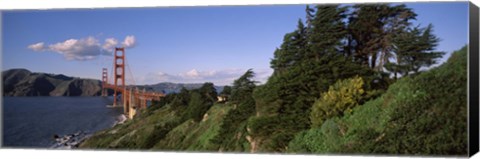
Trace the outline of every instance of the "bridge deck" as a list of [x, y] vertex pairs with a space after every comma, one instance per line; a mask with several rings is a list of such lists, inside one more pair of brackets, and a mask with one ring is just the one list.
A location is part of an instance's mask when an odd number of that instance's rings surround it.
[[[138, 97], [141, 98], [148, 100], [160, 100], [161, 97], [165, 97], [165, 94], [163, 93], [153, 92], [136, 90], [135, 91], [134, 87], [126, 87], [126, 89], [134, 89], [133, 91], [133, 95]], [[103, 88], [115, 90], [115, 91], [120, 92], [123, 94], [126, 94], [130, 92], [128, 91], [126, 91], [124, 87], [120, 86], [116, 86], [111, 84], [105, 84], [104, 86], [103, 84]], [[127, 92], [124, 92], [125, 91]]]

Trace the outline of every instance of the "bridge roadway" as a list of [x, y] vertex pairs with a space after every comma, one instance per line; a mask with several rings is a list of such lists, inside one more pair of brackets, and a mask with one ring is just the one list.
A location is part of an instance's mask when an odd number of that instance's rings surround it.
[[127, 87], [120, 86], [116, 86], [111, 84], [106, 83], [104, 84], [103, 85], [103, 89], [111, 89], [117, 92], [122, 95], [122, 105], [118, 105], [120, 104], [116, 102], [115, 103], [116, 99], [114, 99], [114, 106], [122, 106], [123, 104], [125, 114], [129, 119], [133, 118], [136, 113], [137, 109], [143, 109], [147, 107], [147, 101], [157, 101], [162, 100], [160, 99], [166, 95], [164, 93], [152, 92], [147, 91], [144, 89], [143, 91], [136, 88], [127, 86]]

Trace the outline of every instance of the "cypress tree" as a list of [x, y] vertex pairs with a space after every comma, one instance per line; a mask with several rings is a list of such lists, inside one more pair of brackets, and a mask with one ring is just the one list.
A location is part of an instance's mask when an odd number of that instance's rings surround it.
[[297, 29], [293, 32], [289, 33], [285, 35], [281, 47], [276, 49], [274, 53], [274, 57], [270, 63], [272, 68], [274, 69], [275, 73], [283, 72], [290, 67], [294, 65], [299, 63], [305, 55], [306, 49], [306, 42], [307, 44], [306, 37], [307, 31], [301, 19], [298, 20]]
[[407, 26], [410, 25], [409, 20], [414, 19], [416, 14], [411, 11], [412, 10], [404, 5], [392, 6], [385, 4], [365, 5], [362, 4], [353, 6], [354, 10], [350, 18], [349, 27], [350, 33], [354, 41], [352, 44], [355, 52], [355, 59], [363, 65], [367, 65], [371, 68], [379, 71], [383, 71], [383, 66], [392, 56], [393, 36]]
[[327, 55], [334, 55], [339, 54], [343, 47], [342, 42], [346, 35], [345, 23], [343, 21], [346, 16], [347, 7], [339, 7], [339, 5], [318, 5], [316, 11], [315, 16], [312, 22], [312, 28], [311, 33], [308, 40], [309, 48], [310, 50], [307, 55], [307, 60], [314, 59], [318, 62], [322, 56]]
[[408, 75], [411, 73], [418, 73], [422, 67], [428, 67], [436, 63], [436, 59], [437, 59], [443, 56], [444, 52], [434, 51], [438, 44], [439, 40], [436, 36], [432, 34], [433, 27], [431, 24], [424, 28], [417, 27], [409, 28], [407, 31], [403, 32], [397, 36], [394, 41], [395, 45], [396, 46], [394, 50], [396, 54], [397, 63], [389, 63], [386, 68], [390, 71], [395, 73], [395, 79], [398, 72], [404, 76]]

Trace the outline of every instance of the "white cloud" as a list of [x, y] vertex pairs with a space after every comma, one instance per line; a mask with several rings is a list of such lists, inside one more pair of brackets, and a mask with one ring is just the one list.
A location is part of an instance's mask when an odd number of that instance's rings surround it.
[[193, 69], [189, 71], [184, 74], [181, 74], [182, 77], [193, 79], [197, 79], [200, 78], [200, 74], [199, 73], [196, 69]]
[[113, 51], [114, 47], [116, 47], [118, 44], [118, 40], [114, 38], [108, 38], [104, 40], [106, 41], [105, 42], [102, 47], [103, 49], [109, 51], [109, 52]]
[[95, 57], [102, 54], [106, 54], [106, 52], [102, 49], [100, 44], [96, 38], [90, 36], [90, 37], [85, 38], [81, 39], [70, 39], [63, 42], [60, 42], [55, 44], [49, 45], [49, 50], [63, 55], [67, 60], [90, 60], [95, 59]]
[[[177, 74], [170, 74], [162, 72], [152, 73], [147, 74], [145, 77], [139, 80], [144, 84], [154, 84], [162, 82], [185, 83], [197, 83], [212, 82], [216, 85], [232, 85], [234, 80], [237, 79], [247, 71], [243, 69], [226, 69], [220, 70], [200, 71], [196, 69], [192, 69], [192, 70], [185, 72]], [[254, 69], [255, 75], [254, 80], [261, 82], [259, 83], [264, 83], [272, 73], [271, 69], [259, 69], [257, 73]]]
[[131, 48], [135, 46], [136, 42], [135, 36], [131, 35], [128, 36], [127, 35], [122, 44], [122, 45], [127, 48]]
[[[28, 48], [32, 50], [37, 52], [42, 51], [49, 51], [57, 53], [63, 55], [66, 60], [76, 60], [81, 61], [94, 59], [100, 55], [111, 55], [115, 46], [116, 48], [119, 44], [118, 40], [114, 38], [109, 38], [105, 39], [103, 44], [100, 43], [98, 39], [92, 36], [88, 37], [79, 39], [69, 39], [62, 42], [54, 43], [56, 44], [51, 44], [46, 47], [44, 42], [29, 45]], [[135, 46], [135, 37], [131, 35], [127, 36], [122, 44], [124, 47], [131, 48]]]
[[44, 51], [45, 49], [44, 42], [38, 42], [40, 43], [33, 44], [28, 46], [28, 48], [38, 52], [39, 51]]

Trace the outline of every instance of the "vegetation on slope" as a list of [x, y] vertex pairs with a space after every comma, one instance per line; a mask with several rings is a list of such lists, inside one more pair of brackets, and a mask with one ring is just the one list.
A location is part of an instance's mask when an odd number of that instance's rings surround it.
[[439, 40], [433, 33], [433, 26], [426, 27], [412, 26], [411, 22], [417, 15], [404, 5], [377, 4], [373, 5], [358, 4], [351, 7], [335, 5], [319, 5], [314, 8], [306, 7], [306, 22], [299, 20], [296, 30], [285, 35], [282, 45], [274, 53], [274, 57], [270, 63], [274, 73], [264, 85], [257, 86], [253, 80], [254, 72], [250, 70], [233, 82], [233, 86], [219, 94], [228, 98], [227, 102], [216, 102], [217, 93], [212, 83], [206, 83], [200, 88], [192, 90], [182, 89], [177, 93], [168, 95], [161, 101], [140, 112], [135, 119], [111, 129], [98, 133], [81, 145], [85, 148], [109, 148], [204, 151], [253, 152], [333, 153], [421, 154], [426, 155], [440, 154], [457, 155], [465, 155], [467, 150], [466, 121], [466, 47], [452, 55], [448, 62], [439, 67], [424, 72], [420, 71], [434, 64], [444, 53], [435, 50]]
[[389, 87], [388, 91], [378, 99], [372, 100], [360, 106], [355, 107], [351, 113], [346, 112], [345, 116], [330, 118], [317, 128], [313, 128], [298, 134], [294, 140], [289, 143], [289, 152], [304, 153], [363, 153], [396, 154], [443, 155], [467, 155], [467, 136], [467, 46], [462, 49], [454, 53], [448, 62], [436, 68], [413, 77], [405, 77]]
[[[130, 120], [126, 123], [118, 125], [108, 130], [97, 133], [80, 145], [81, 148], [120, 149], [149, 149], [174, 150], [217, 151], [221, 145], [222, 140], [214, 139], [221, 133], [225, 131], [225, 125], [231, 126], [231, 124], [221, 124], [225, 121], [223, 116], [234, 116], [236, 110], [241, 110], [242, 106], [237, 107], [230, 104], [215, 103], [217, 95], [215, 88], [212, 83], [205, 83], [201, 88], [191, 90], [183, 89], [179, 94], [170, 94], [162, 101], [143, 110], [132, 120]], [[245, 79], [239, 81], [234, 90], [237, 92], [243, 92], [253, 89], [252, 82], [244, 82], [254, 76], [252, 70], [246, 73]], [[233, 96], [235, 98], [244, 99]]]

